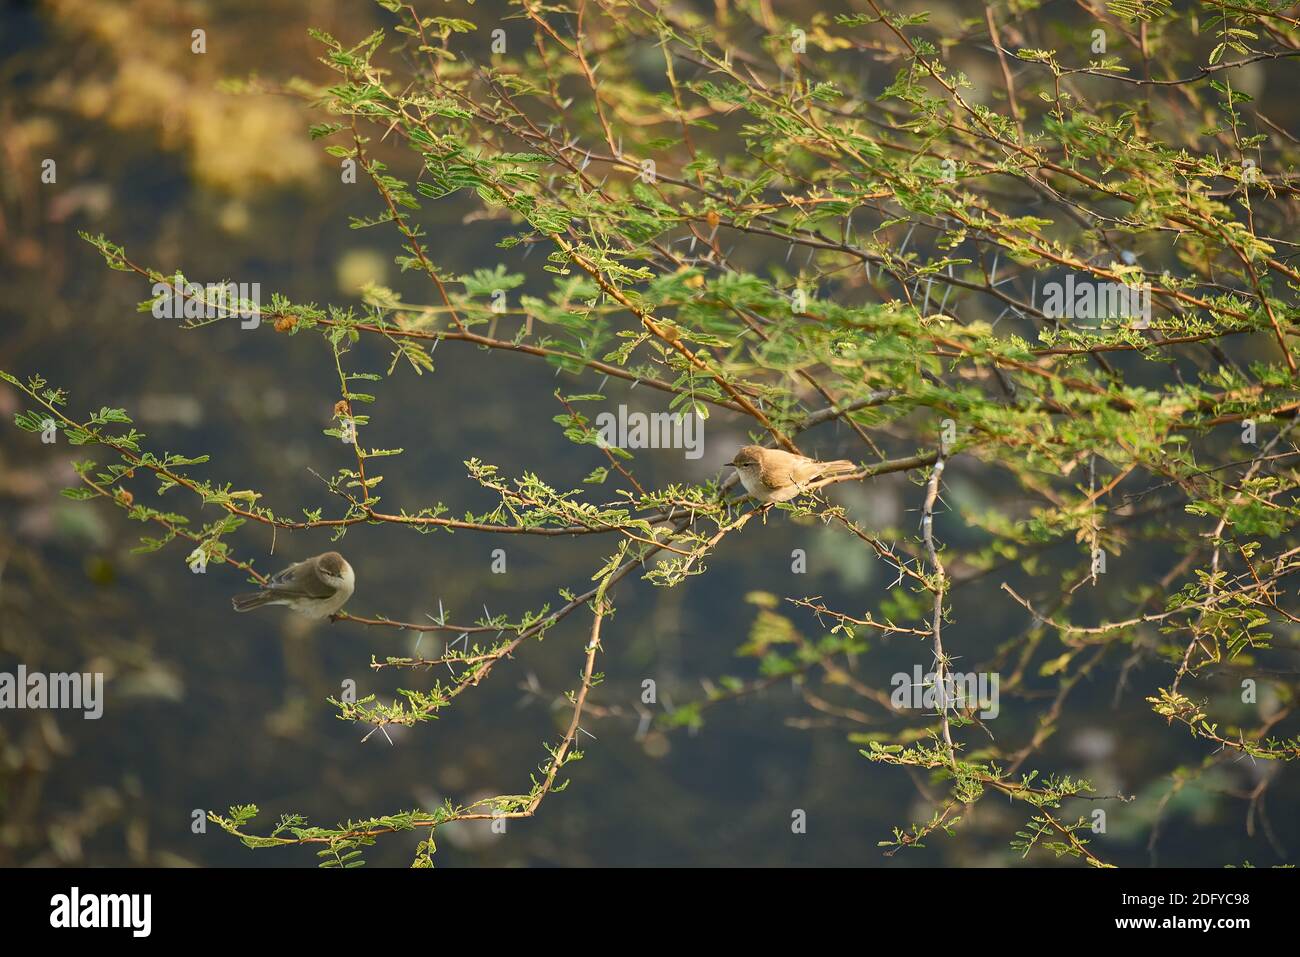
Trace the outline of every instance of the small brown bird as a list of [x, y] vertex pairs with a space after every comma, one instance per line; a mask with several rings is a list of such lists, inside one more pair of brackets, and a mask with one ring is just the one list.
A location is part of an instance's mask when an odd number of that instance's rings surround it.
[[856, 470], [857, 465], [849, 460], [822, 462], [800, 455], [777, 449], [770, 449], [755, 445], [748, 445], [741, 448], [729, 464], [736, 468], [741, 482], [750, 496], [764, 504], [787, 501], [802, 493], [807, 486], [822, 478]]
[[351, 566], [339, 553], [331, 551], [292, 565], [271, 577], [260, 591], [232, 597], [232, 605], [236, 611], [245, 612], [264, 605], [282, 604], [309, 618], [318, 619], [331, 616], [338, 612], [351, 596], [355, 587], [355, 575]]

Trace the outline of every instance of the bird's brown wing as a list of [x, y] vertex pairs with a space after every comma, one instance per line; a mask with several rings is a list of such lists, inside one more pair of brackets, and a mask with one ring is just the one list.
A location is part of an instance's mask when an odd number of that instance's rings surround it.
[[818, 478], [825, 470], [825, 466], [821, 463], [811, 459], [803, 458], [791, 464], [790, 470], [791, 480], [801, 486], [808, 484]]
[[267, 589], [285, 597], [301, 597], [321, 599], [331, 597], [335, 592], [323, 582], [315, 571], [312, 561], [308, 560], [291, 565], [274, 576], [267, 583]]
[[802, 458], [791, 465], [791, 474], [794, 481], [801, 486], [812, 483], [823, 478], [854, 471], [858, 466], [850, 460], [837, 460], [826, 462], [806, 458]]
[[792, 480], [788, 466], [784, 462], [774, 467], [768, 465], [759, 471], [759, 478], [762, 484], [771, 491], [776, 491], [789, 485]]

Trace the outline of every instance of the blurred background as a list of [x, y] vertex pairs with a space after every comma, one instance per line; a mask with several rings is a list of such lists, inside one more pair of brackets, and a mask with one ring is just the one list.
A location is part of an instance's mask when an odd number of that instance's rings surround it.
[[[319, 337], [245, 333], [229, 322], [190, 332], [135, 310], [150, 291], [140, 278], [111, 271], [75, 231], [104, 232], [136, 261], [203, 280], [230, 277], [306, 302], [349, 304], [366, 281], [390, 285], [411, 302], [433, 301], [416, 274], [398, 275], [392, 230], [350, 231], [346, 218], [377, 212], [373, 188], [339, 183], [338, 167], [305, 132], [322, 117], [291, 96], [227, 94], [226, 77], [327, 79], [309, 25], [352, 43], [388, 19], [376, 5], [347, 0], [44, 2], [0, 3], [0, 368], [70, 389], [73, 414], [104, 405], [126, 407], [154, 450], [211, 454], [210, 477], [260, 491], [280, 513], [331, 503], [317, 477], [349, 463], [347, 447], [326, 436], [338, 388], [328, 349]], [[193, 812], [257, 802], [266, 821], [294, 810], [320, 824], [528, 789], [528, 778], [564, 725], [589, 621], [577, 615], [519, 653], [430, 724], [386, 738], [338, 720], [326, 699], [351, 678], [361, 695], [427, 685], [427, 674], [370, 670], [370, 658], [439, 650], [438, 638], [300, 620], [277, 610], [235, 617], [228, 602], [245, 577], [225, 565], [191, 575], [179, 543], [155, 555], [131, 554], [143, 529], [104, 503], [70, 503], [57, 493], [76, 480], [69, 463], [104, 451], [46, 444], [10, 425], [20, 399], [5, 386], [0, 398], [0, 670], [104, 671], [109, 704], [98, 722], [67, 712], [0, 711], [0, 865], [313, 866], [311, 849], [250, 851], [217, 829], [192, 833]], [[886, 859], [875, 844], [930, 813], [925, 798], [942, 787], [866, 761], [857, 751], [870, 727], [814, 710], [788, 683], [709, 709], [699, 731], [641, 729], [635, 713], [643, 679], [655, 679], [663, 707], [704, 697], [703, 681], [727, 674], [755, 678], [756, 661], [738, 655], [758, 612], [748, 592], [821, 595], [831, 608], [874, 608], [893, 576], [849, 536], [778, 516], [725, 543], [707, 574], [671, 590], [629, 580], [606, 629], [604, 673], [570, 787], [500, 836], [472, 824], [440, 828], [437, 865], [792, 865], [861, 866], [1016, 865], [1006, 841], [1027, 815], [1023, 807], [986, 799], [950, 838]], [[1108, 805], [1109, 829], [1093, 846], [1117, 864], [1279, 864], [1300, 845], [1294, 772], [1270, 788], [1271, 832], [1243, 800], [1276, 765], [1226, 761], [1171, 794], [1169, 773], [1209, 756], [1204, 745], [1162, 725], [1143, 700], [1165, 666], [1139, 664], [1120, 690], [1117, 670], [1098, 670], [1071, 695], [1067, 722], [1029, 766], [1091, 778], [1101, 793], [1136, 794], [1136, 802]], [[449, 503], [454, 514], [488, 502], [459, 464], [472, 455], [565, 488], [605, 462], [595, 449], [570, 446], [554, 423], [554, 370], [539, 363], [444, 343], [430, 375], [399, 372], [379, 385], [367, 444], [408, 450], [385, 467], [385, 506]], [[420, 621], [442, 603], [454, 621], [554, 604], [559, 587], [584, 588], [607, 541], [435, 535], [362, 526], [338, 544], [360, 575], [351, 611]], [[445, 273], [504, 266], [536, 277], [542, 264], [495, 246], [510, 224], [476, 221], [469, 200], [428, 203], [420, 215]], [[991, 578], [961, 596], [947, 642], [986, 653], [1028, 624]], [[746, 437], [739, 422], [714, 414], [699, 463], [670, 451], [639, 454], [642, 481], [706, 480]], [[834, 496], [870, 527], [913, 529], [921, 492], [898, 474]], [[325, 532], [287, 534], [246, 526], [231, 543], [266, 572], [331, 546]], [[963, 544], [962, 508], [1017, 504], [995, 480], [957, 464], [948, 478], [946, 541]], [[928, 656], [897, 642], [856, 663], [857, 676], [877, 687]], [[1002, 702], [1001, 739], [1027, 741], [1055, 689], [1045, 681], [1041, 696]], [[386, 837], [366, 854], [373, 865], [407, 865], [422, 833]], [[852, 451], [848, 433], [824, 428], [805, 446], [826, 458]], [[494, 21], [493, 6], [436, 3], [440, 14]], [[388, 352], [363, 340], [353, 367], [383, 370]], [[609, 387], [623, 402], [657, 412], [656, 397]], [[806, 549], [808, 574], [792, 585], [790, 554]], [[595, 391], [595, 376], [560, 378], [568, 392]], [[821, 634], [815, 619], [790, 612], [805, 636]], [[206, 29], [207, 53], [191, 53], [191, 29]], [[41, 162], [56, 159], [57, 183], [40, 184]], [[506, 549], [507, 574], [490, 573], [494, 548]], [[1157, 814], [1164, 820], [1156, 855], [1147, 846]], [[791, 833], [791, 814], [807, 812], [807, 834]], [[929, 4], [939, 24], [956, 17], [947, 4]], [[511, 36], [527, 37], [518, 21], [501, 21]]]

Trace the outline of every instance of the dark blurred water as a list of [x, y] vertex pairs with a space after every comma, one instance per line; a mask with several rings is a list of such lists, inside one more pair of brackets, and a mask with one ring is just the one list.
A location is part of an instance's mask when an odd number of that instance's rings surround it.
[[[59, 499], [70, 460], [104, 453], [48, 446], [6, 425], [0, 435], [0, 666], [108, 672], [109, 708], [95, 723], [64, 714], [0, 713], [0, 863], [313, 865], [310, 850], [249, 851], [219, 831], [191, 833], [192, 811], [257, 801], [265, 823], [293, 810], [321, 823], [522, 790], [567, 716], [560, 694], [575, 685], [588, 623], [577, 615], [519, 653], [432, 723], [386, 739], [337, 720], [325, 699], [351, 678], [361, 694], [429, 686], [429, 674], [370, 671], [370, 657], [412, 652], [415, 636], [342, 624], [306, 627], [279, 612], [235, 617], [228, 604], [243, 576], [226, 566], [191, 575], [181, 545], [150, 556], [129, 553], [140, 530], [118, 510]], [[170, 53], [154, 73], [105, 18], [87, 33], [63, 5], [3, 7], [7, 139], [0, 368], [69, 388], [73, 411], [116, 405], [134, 412], [152, 448], [213, 456], [198, 473], [262, 492], [278, 511], [332, 504], [317, 477], [349, 464], [347, 448], [324, 435], [338, 391], [329, 351], [319, 337], [241, 331], [228, 322], [190, 333], [134, 310], [149, 290], [138, 278], [108, 271], [75, 230], [104, 231], [138, 261], [201, 279], [232, 277], [304, 301], [349, 302], [341, 274], [369, 274], [416, 302], [434, 301], [416, 276], [397, 274], [391, 230], [349, 231], [346, 217], [375, 214], [378, 201], [366, 185], [342, 186], [325, 159], [279, 184], [276, 155], [249, 155], [250, 132], [239, 143], [249, 182], [204, 167], [212, 142], [191, 132], [184, 103], [222, 74], [322, 75], [304, 31], [309, 22], [358, 38], [377, 20], [363, 5], [267, 3], [211, 6], [208, 62], [187, 79], [193, 61]], [[702, 731], [638, 736], [635, 717], [586, 718], [585, 759], [565, 769], [573, 784], [499, 837], [468, 827], [439, 831], [439, 865], [931, 865], [1015, 863], [1006, 843], [1025, 811], [987, 799], [953, 838], [886, 860], [875, 844], [929, 814], [917, 791], [943, 788], [863, 760], [848, 724], [826, 718], [782, 683], [757, 697], [713, 708]], [[726, 541], [705, 575], [671, 591], [629, 580], [606, 629], [600, 707], [633, 710], [646, 677], [674, 704], [702, 697], [701, 679], [756, 674], [753, 660], [736, 658], [756, 612], [747, 592], [822, 595], [829, 606], [863, 610], [877, 604], [891, 575], [834, 532], [777, 516]], [[383, 464], [385, 506], [415, 508], [442, 500], [458, 513], [488, 501], [465, 477], [462, 460], [478, 456], [512, 475], [533, 468], [557, 488], [575, 483], [603, 461], [595, 450], [570, 446], [553, 423], [553, 390], [595, 391], [597, 378], [560, 376], [540, 364], [444, 343], [431, 375], [401, 370], [380, 385], [366, 445], [408, 450]], [[607, 542], [413, 533], [393, 527], [361, 527], [338, 543], [360, 574], [350, 611], [416, 620], [442, 606], [458, 620], [555, 604], [559, 587], [583, 589]], [[1114, 704], [1115, 670], [1074, 691], [1071, 721], [1030, 766], [1090, 776], [1104, 793], [1138, 791], [1142, 800], [1113, 808], [1101, 855], [1118, 863], [1147, 864], [1146, 831], [1166, 786], [1155, 776], [1204, 755], [1199, 745], [1163, 729], [1136, 692]], [[1172, 801], [1160, 848], [1161, 863], [1273, 862], [1276, 852], [1244, 831], [1245, 806], [1197, 785]], [[503, 264], [541, 291], [541, 258], [495, 248], [501, 226], [462, 222], [469, 205], [434, 203], [422, 213], [438, 263], [450, 273]], [[947, 641], [977, 661], [1027, 624], [1021, 610], [995, 596], [998, 577], [961, 594]], [[713, 416], [702, 470], [674, 452], [642, 453], [638, 469], [649, 482], [704, 478], [744, 438], [740, 423]], [[996, 476], [954, 465], [943, 532], [953, 544], [977, 539], [962, 511], [1006, 501]], [[920, 494], [903, 476], [836, 494], [859, 514], [909, 531]], [[232, 542], [264, 570], [326, 549], [326, 533], [278, 534], [248, 526]], [[144, 50], [188, 44], [189, 20], [164, 3], [140, 3], [132, 29]], [[928, 660], [926, 649], [895, 639], [855, 665], [869, 684]], [[998, 736], [1026, 741], [1047, 698], [1005, 700]], [[384, 839], [366, 855], [375, 864], [408, 864], [420, 834]], [[390, 357], [369, 339], [347, 357], [352, 370], [384, 371]], [[1246, 763], [1211, 775], [1215, 787], [1243, 788], [1264, 772]], [[824, 456], [851, 451], [849, 434], [828, 428], [812, 444]], [[59, 158], [58, 186], [34, 187], [33, 164], [49, 154]], [[1300, 846], [1294, 815], [1273, 817], [1281, 846]], [[809, 551], [806, 579], [791, 585], [791, 549]], [[606, 393], [633, 404], [658, 401], [610, 382]], [[1295, 782], [1276, 786], [1276, 807], [1295, 806]], [[490, 573], [493, 548], [506, 549], [508, 574]], [[821, 633], [815, 619], [790, 612], [805, 636]], [[807, 834], [790, 832], [794, 810], [807, 811]], [[193, 503], [173, 491], [163, 501], [194, 514]], [[1147, 688], [1156, 678], [1139, 668], [1129, 686]], [[264, 119], [273, 144], [283, 116]]]

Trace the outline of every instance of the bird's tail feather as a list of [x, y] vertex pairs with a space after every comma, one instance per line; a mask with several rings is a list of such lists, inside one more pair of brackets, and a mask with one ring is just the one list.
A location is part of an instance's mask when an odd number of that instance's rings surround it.
[[824, 464], [823, 475], [831, 475], [855, 471], [858, 467], [856, 463], [849, 460], [836, 460]]
[[274, 592], [267, 590], [232, 596], [232, 607], [239, 612], [246, 612], [265, 604], [277, 601], [278, 597]]

